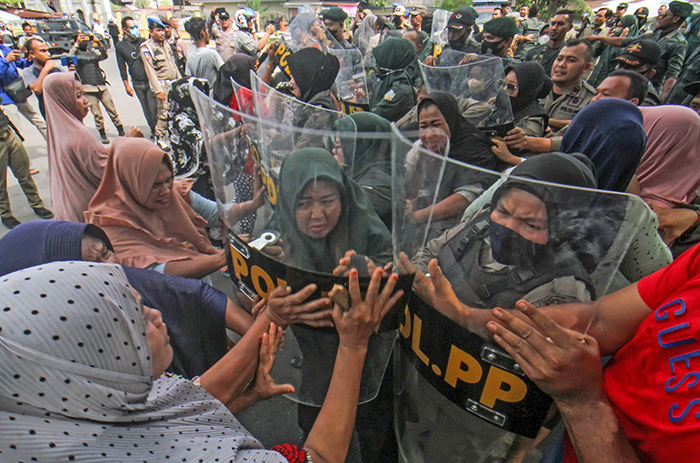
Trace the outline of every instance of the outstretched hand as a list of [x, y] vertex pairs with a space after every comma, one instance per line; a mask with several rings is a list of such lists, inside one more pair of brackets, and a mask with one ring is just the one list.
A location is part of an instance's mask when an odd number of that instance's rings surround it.
[[364, 300], [360, 292], [358, 270], [352, 269], [349, 275], [349, 290], [351, 305], [350, 310], [344, 311], [336, 304], [333, 310], [333, 320], [339, 335], [341, 345], [351, 349], [366, 349], [370, 337], [379, 325], [384, 316], [398, 301], [403, 294], [402, 290], [394, 291], [398, 277], [397, 273], [390, 275], [383, 289], [379, 291], [383, 271], [379, 268], [374, 271]]
[[277, 385], [271, 375], [271, 371], [276, 357], [276, 353], [284, 336], [281, 328], [271, 322], [268, 333], [263, 333], [261, 344], [259, 362], [257, 372], [251, 387], [251, 392], [257, 400], [265, 400], [282, 394], [293, 393], [295, 390], [293, 386], [289, 384]]
[[267, 299], [267, 308], [264, 312], [272, 322], [276, 323], [282, 327], [285, 327], [290, 324], [304, 324], [315, 327], [328, 327], [333, 326], [331, 319], [332, 310], [330, 298], [321, 298], [307, 302], [305, 302], [316, 290], [316, 284], [311, 284], [292, 295], [291, 287], [287, 286], [280, 286], [274, 289], [269, 295]]
[[520, 366], [523, 372], [558, 403], [569, 405], [594, 400], [599, 400], [602, 396], [602, 368], [598, 343], [593, 337], [563, 328], [532, 305], [524, 301], [519, 301], [515, 306], [529, 319], [529, 324], [500, 309], [493, 309], [492, 313], [500, 323], [492, 321], [487, 323], [487, 329], [494, 334], [495, 341], [510, 354]]

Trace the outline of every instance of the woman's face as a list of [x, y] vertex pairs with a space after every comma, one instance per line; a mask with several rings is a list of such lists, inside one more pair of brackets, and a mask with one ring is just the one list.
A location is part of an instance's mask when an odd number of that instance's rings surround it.
[[295, 206], [295, 218], [298, 229], [304, 234], [315, 239], [320, 239], [326, 237], [337, 226], [342, 211], [341, 198], [340, 194], [337, 188], [333, 183], [326, 181], [316, 181], [311, 183], [305, 188]]
[[84, 234], [82, 240], [82, 259], [86, 261], [102, 263], [120, 263], [113, 252], [111, 251], [103, 241], [91, 235]]
[[491, 220], [514, 231], [529, 241], [538, 244], [547, 244], [548, 240], [548, 219], [545, 203], [535, 196], [525, 191], [516, 188], [512, 188], [501, 197], [496, 207], [492, 212], [490, 216]]
[[169, 166], [162, 162], [161, 161], [155, 179], [147, 198], [143, 206], [152, 210], [162, 210], [168, 207], [171, 197], [171, 193], [173, 185], [173, 174]]
[[511, 70], [506, 76], [505, 81], [505, 88], [506, 92], [509, 96], [514, 98], [518, 96], [519, 90], [517, 77], [515, 72]]
[[297, 99], [301, 99], [302, 95], [300, 90], [293, 77], [290, 82], [292, 86], [294, 94]]
[[172, 362], [173, 358], [173, 351], [170, 345], [170, 339], [167, 333], [167, 326], [163, 321], [161, 312], [155, 309], [143, 306], [143, 313], [146, 324], [146, 336], [150, 346], [152, 367], [154, 378], [160, 377]]
[[85, 96], [83, 91], [82, 84], [76, 80], [75, 85], [75, 95], [77, 108], [82, 120], [86, 117], [89, 111], [90, 106], [89, 102]]
[[447, 139], [451, 138], [451, 134], [449, 126], [445, 118], [437, 106], [431, 105], [422, 109], [419, 113], [419, 137], [424, 147], [431, 152], [438, 154], [443, 154]]
[[473, 66], [469, 74], [468, 80], [468, 84], [470, 91], [474, 94], [479, 95], [483, 94], [486, 90], [487, 86], [486, 78], [484, 70], [481, 66]]

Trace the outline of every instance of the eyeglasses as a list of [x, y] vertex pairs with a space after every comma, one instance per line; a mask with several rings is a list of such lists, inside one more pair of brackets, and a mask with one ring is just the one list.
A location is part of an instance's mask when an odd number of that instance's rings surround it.
[[507, 83], [505, 86], [506, 93], [511, 96], [516, 92], [517, 92], [518, 88], [516, 84], [512, 83]]

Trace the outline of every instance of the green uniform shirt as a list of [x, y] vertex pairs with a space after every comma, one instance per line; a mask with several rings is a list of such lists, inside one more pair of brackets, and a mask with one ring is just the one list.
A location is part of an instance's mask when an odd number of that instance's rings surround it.
[[549, 48], [549, 44], [543, 44], [529, 51], [526, 55], [524, 61], [533, 61], [537, 62], [543, 66], [548, 76], [551, 76], [551, 71], [555, 60], [559, 52], [563, 46], [558, 48]]
[[678, 77], [675, 85], [665, 100], [663, 104], [683, 104], [689, 95], [685, 92], [684, 87], [688, 84], [700, 80], [700, 45], [699, 47], [691, 51], [686, 60]]
[[655, 76], [651, 79], [652, 83], [659, 91], [666, 80], [670, 78], [677, 78], [681, 71], [685, 57], [687, 48], [687, 41], [679, 29], [667, 34], [662, 36], [660, 30], [635, 37], [623, 39], [621, 45], [623, 47], [642, 39], [647, 39], [655, 41], [661, 48], [662, 52], [661, 59], [655, 68], [656, 72]]

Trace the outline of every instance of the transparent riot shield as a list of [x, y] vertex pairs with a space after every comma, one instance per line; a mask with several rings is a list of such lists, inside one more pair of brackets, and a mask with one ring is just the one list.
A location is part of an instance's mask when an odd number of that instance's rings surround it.
[[[298, 148], [287, 141], [296, 139], [330, 140], [343, 150], [353, 149], [357, 135], [352, 125], [341, 125], [325, 130], [302, 129], [282, 124], [272, 118], [279, 114], [277, 105], [290, 102], [267, 87], [267, 94], [255, 92], [267, 105], [270, 117], [263, 119], [237, 112], [216, 103], [199, 91], [194, 97], [202, 122], [210, 159], [217, 167], [212, 170], [220, 212], [228, 228], [229, 267], [232, 280], [244, 296], [265, 298], [278, 285], [289, 285], [295, 292], [314, 282], [318, 288], [310, 299], [326, 296], [335, 286], [347, 287], [347, 268], [338, 265], [348, 251], [354, 251], [358, 257], [351, 264], [361, 272], [360, 284], [363, 292], [369, 283], [369, 265], [393, 265], [394, 248], [390, 230], [379, 218], [362, 187], [351, 180], [352, 166], [342, 166], [328, 148], [317, 146]], [[317, 328], [305, 325], [292, 325], [286, 336], [286, 347], [278, 355], [273, 375], [278, 382], [290, 382], [297, 390], [290, 398], [304, 405], [321, 406], [331, 379], [338, 341], [337, 333], [331, 328]], [[381, 330], [371, 338], [361, 386], [360, 403], [368, 402], [376, 397], [387, 367], [397, 334], [394, 327]], [[245, 161], [252, 160], [259, 171], [266, 193], [246, 205], [237, 202], [235, 180], [240, 172], [246, 172]], [[250, 234], [241, 233], [235, 210], [255, 208], [257, 216]], [[400, 275], [398, 286], [408, 294], [412, 283], [412, 274]], [[391, 137], [389, 133], [377, 137]]]
[[366, 72], [364, 67], [362, 53], [357, 49], [330, 49], [329, 52], [336, 56], [340, 62], [340, 67], [336, 81], [336, 86], [339, 99], [345, 113], [350, 114], [354, 112], [369, 110], [369, 97]]
[[441, 54], [443, 48], [448, 42], [448, 32], [447, 25], [452, 12], [441, 9], [436, 9], [433, 13], [433, 21], [430, 39], [434, 47], [433, 56], [437, 56]]
[[[401, 461], [414, 463], [431, 462], [510, 462], [539, 461], [557, 435], [549, 430], [559, 422], [550, 398], [525, 376], [516, 362], [487, 335], [488, 310], [499, 307], [509, 311], [521, 298], [538, 307], [553, 306], [561, 303], [595, 301], [604, 294], [640, 225], [645, 207], [639, 197], [536, 181], [544, 170], [531, 162], [536, 158], [524, 163], [507, 177], [448, 159], [446, 170], [457, 178], [495, 181], [487, 191], [484, 204], [410, 257], [412, 263], [418, 270], [427, 271], [428, 262], [434, 257], [465, 309], [457, 314], [417, 286], [409, 298], [400, 325], [399, 345], [395, 352], [395, 414]], [[584, 333], [596, 311], [592, 302], [590, 316], [583, 316], [575, 326]], [[571, 168], [569, 155], [542, 155], [565, 157], [557, 172]], [[545, 309], [552, 318], [557, 319], [556, 309]], [[541, 158], [540, 163], [553, 163], [552, 158]], [[445, 174], [439, 188], [451, 179]], [[579, 164], [573, 164], [577, 172], [584, 172]]]
[[[444, 91], [450, 93], [456, 97], [460, 106], [463, 116], [484, 132], [491, 136], [504, 136], [514, 127], [512, 111], [509, 98], [504, 88], [505, 84], [505, 77], [503, 65], [501, 58], [490, 57], [485, 59], [481, 58], [467, 64], [448, 66], [428, 66], [421, 62], [420, 66], [428, 92], [437, 91]], [[442, 53], [447, 55], [450, 61], [455, 61], [463, 53], [446, 50]]]

